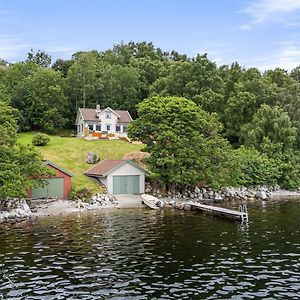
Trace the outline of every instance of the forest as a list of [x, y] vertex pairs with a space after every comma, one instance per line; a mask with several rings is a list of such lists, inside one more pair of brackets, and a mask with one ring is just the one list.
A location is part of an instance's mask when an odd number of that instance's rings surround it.
[[[208, 58], [206, 54], [191, 57], [174, 51], [168, 52], [156, 47], [150, 42], [131, 42], [117, 44], [111, 49], [104, 51], [75, 52], [70, 59], [58, 59], [52, 63], [50, 55], [42, 51], [29, 51], [26, 61], [6, 65], [5, 61], [0, 61], [0, 101], [13, 109], [18, 123], [18, 131], [40, 131], [48, 133], [55, 133], [61, 129], [73, 129], [78, 107], [94, 108], [98, 103], [103, 107], [129, 110], [134, 119], [140, 117], [130, 130], [131, 137], [142, 139], [152, 156], [148, 163], [164, 183], [182, 185], [193, 184], [200, 181], [210, 185], [244, 185], [279, 184], [287, 188], [295, 188], [299, 186], [300, 108], [300, 66], [296, 66], [291, 72], [279, 68], [262, 72], [255, 68], [246, 68], [235, 62], [230, 65], [219, 66]], [[165, 117], [174, 109], [178, 110], [178, 119], [183, 122], [181, 126], [173, 125], [179, 137], [184, 137], [187, 131], [180, 129], [185, 125], [193, 139], [184, 141], [191, 144], [191, 152], [177, 156], [178, 146], [166, 154], [167, 161], [162, 162], [161, 157], [153, 155], [166, 148], [165, 142], [168, 138], [176, 144], [176, 140], [169, 137], [156, 136], [155, 147], [144, 132], [140, 132], [135, 124], [147, 126], [152, 123], [157, 123], [153, 114], [151, 120], [146, 111], [152, 107], [154, 112], [164, 111], [168, 107]], [[184, 114], [185, 107], [199, 114], [194, 116], [200, 123], [189, 124], [189, 117]], [[185, 164], [186, 157], [200, 157], [202, 162]], [[163, 122], [152, 128], [153, 132], [159, 132], [165, 126]], [[204, 150], [197, 154], [192, 151], [196, 144]], [[192, 134], [197, 130], [201, 137]], [[165, 176], [172, 171], [174, 176]], [[201, 175], [190, 174], [191, 170]], [[158, 140], [165, 141], [159, 146]], [[179, 119], [184, 115], [185, 121]], [[192, 170], [191, 165], [198, 169]]]

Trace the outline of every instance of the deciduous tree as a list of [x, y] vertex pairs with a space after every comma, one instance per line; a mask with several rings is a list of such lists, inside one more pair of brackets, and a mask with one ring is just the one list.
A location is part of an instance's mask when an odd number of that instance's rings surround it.
[[219, 186], [225, 183], [229, 178], [228, 169], [226, 165], [230, 162], [229, 156], [230, 150], [229, 144], [218, 134], [222, 126], [217, 120], [215, 115], [211, 115], [203, 110], [193, 102], [184, 98], [174, 97], [153, 97], [143, 101], [138, 106], [138, 110], [139, 118], [133, 122], [129, 129], [130, 136], [139, 139], [146, 144], [146, 149], [151, 155], [148, 161], [153, 172], [158, 175], [160, 179], [163, 183], [168, 185], [191, 186], [199, 182], [213, 186]]

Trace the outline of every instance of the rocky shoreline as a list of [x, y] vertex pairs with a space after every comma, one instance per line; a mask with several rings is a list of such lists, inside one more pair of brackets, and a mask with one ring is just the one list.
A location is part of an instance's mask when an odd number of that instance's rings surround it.
[[92, 210], [108, 208], [118, 208], [118, 203], [115, 197], [111, 195], [105, 194], [97, 194], [92, 197], [91, 202], [92, 203], [88, 203], [79, 199], [74, 201], [74, 200], [45, 199], [34, 199], [36, 200], [21, 198], [8, 198], [0, 200], [0, 224], [14, 224], [29, 220], [31, 218], [49, 216], [80, 212], [88, 210]]
[[237, 188], [229, 187], [223, 188], [218, 191], [214, 191], [214, 190], [210, 188], [206, 188], [196, 187], [188, 189], [182, 193], [178, 191], [173, 193], [169, 191], [165, 196], [160, 189], [153, 188], [148, 184], [146, 187], [145, 191], [147, 194], [151, 194], [159, 198], [171, 199], [194, 200], [198, 202], [223, 202], [233, 200], [245, 200], [243, 201], [258, 199], [266, 200], [270, 198], [273, 192], [281, 190], [279, 186], [269, 187], [265, 186], [261, 186], [253, 188], [245, 188], [247, 187]]
[[0, 225], [1, 223], [5, 223], [14, 224], [26, 220], [30, 217], [32, 213], [30, 208], [26, 201], [26, 199], [20, 198], [22, 199], [16, 198], [8, 198], [0, 201]]
[[[28, 199], [8, 198], [4, 200], [0, 200], [0, 224], [14, 224], [36, 217], [51, 216], [85, 211], [90, 210], [127, 207], [119, 204], [117, 198], [112, 195], [98, 193], [94, 195], [89, 203], [85, 202], [85, 199], [71, 200], [43, 199], [36, 200]], [[300, 193], [281, 190], [279, 186], [271, 187], [262, 186], [254, 188], [234, 188], [230, 187], [224, 188], [219, 191], [214, 191], [209, 188], [201, 188], [197, 187], [187, 190], [183, 193], [178, 192], [163, 195], [159, 189], [154, 189], [147, 185], [146, 190], [146, 194], [151, 194], [159, 198], [156, 204], [159, 207], [167, 207], [188, 210], [190, 210], [189, 201], [206, 204], [219, 203], [233, 201], [239, 201], [245, 203], [249, 201], [274, 199], [279, 200], [280, 196], [288, 198], [300, 198]]]

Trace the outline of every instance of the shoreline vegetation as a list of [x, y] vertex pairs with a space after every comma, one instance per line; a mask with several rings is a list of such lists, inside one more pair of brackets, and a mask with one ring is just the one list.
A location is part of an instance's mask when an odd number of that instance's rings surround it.
[[[104, 192], [101, 188], [83, 175], [88, 168], [84, 158], [92, 150], [101, 159], [121, 159], [132, 152], [145, 151], [150, 155], [143, 160], [147, 170], [147, 177], [152, 186], [160, 191], [150, 191], [159, 196], [199, 198], [222, 201], [229, 195], [244, 200], [253, 196], [250, 187], [278, 186], [288, 190], [297, 190], [300, 186], [300, 65], [289, 72], [279, 68], [262, 72], [255, 68], [245, 68], [236, 63], [220, 66], [208, 59], [207, 54], [198, 54], [193, 58], [175, 51], [164, 51], [147, 42], [120, 43], [105, 51], [75, 52], [69, 60], [59, 59], [51, 65], [51, 58], [46, 52], [30, 50], [26, 61], [9, 64], [7, 68], [0, 68], [0, 198], [12, 197], [17, 198], [25, 197], [29, 190], [43, 183], [34, 179], [50, 176], [49, 171], [42, 166], [42, 159], [51, 160], [74, 173], [72, 198], [82, 198], [77, 196], [87, 191], [92, 194]], [[119, 141], [89, 141], [68, 137], [55, 136], [60, 130], [73, 130], [76, 116], [80, 107], [92, 108], [99, 104], [101, 108], [128, 109], [134, 120], [127, 129], [129, 138], [143, 143], [137, 145]], [[38, 147], [32, 146], [32, 131], [51, 134], [50, 141], [37, 139], [36, 143], [45, 145]], [[220, 193], [214, 192], [231, 185], [240, 192], [232, 195], [232, 188], [226, 188]], [[268, 194], [268, 190], [259, 190], [262, 200]]]

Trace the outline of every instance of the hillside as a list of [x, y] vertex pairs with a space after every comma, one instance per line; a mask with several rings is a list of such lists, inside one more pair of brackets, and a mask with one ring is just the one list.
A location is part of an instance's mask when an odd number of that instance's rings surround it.
[[[101, 160], [106, 159], [122, 159], [124, 155], [134, 151], [140, 151], [144, 146], [140, 144], [132, 144], [117, 140], [110, 140], [88, 141], [82, 139], [54, 136], [50, 136], [50, 143], [46, 146], [40, 147], [36, 147], [37, 150], [41, 152], [43, 159], [50, 160], [60, 165], [75, 174], [72, 180], [73, 187], [76, 188], [86, 187], [93, 190], [95, 192], [99, 190], [99, 186], [83, 174], [88, 169], [92, 166], [85, 162], [86, 155], [90, 151], [97, 153], [100, 157]], [[20, 133], [19, 143], [23, 144], [30, 144], [35, 133], [31, 132]]]

